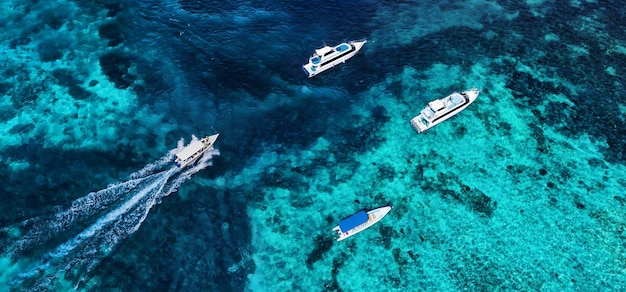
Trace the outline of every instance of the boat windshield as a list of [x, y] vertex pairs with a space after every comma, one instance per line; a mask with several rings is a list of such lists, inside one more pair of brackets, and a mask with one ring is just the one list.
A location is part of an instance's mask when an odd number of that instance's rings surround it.
[[425, 118], [432, 119], [435, 113], [435, 111], [430, 107], [426, 107], [421, 113]]
[[460, 94], [456, 93], [457, 94], [453, 94], [450, 99], [454, 105], [460, 104], [460, 103], [464, 102], [464, 99]]

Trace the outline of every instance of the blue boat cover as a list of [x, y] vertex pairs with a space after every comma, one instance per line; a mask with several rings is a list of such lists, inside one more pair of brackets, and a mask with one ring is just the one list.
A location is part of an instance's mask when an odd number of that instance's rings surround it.
[[350, 230], [368, 221], [368, 217], [367, 212], [363, 211], [361, 211], [339, 222], [339, 226], [342, 232], [345, 232]]
[[350, 47], [346, 44], [341, 44], [341, 45], [336, 48], [336, 49], [338, 52], [342, 52], [348, 50]]

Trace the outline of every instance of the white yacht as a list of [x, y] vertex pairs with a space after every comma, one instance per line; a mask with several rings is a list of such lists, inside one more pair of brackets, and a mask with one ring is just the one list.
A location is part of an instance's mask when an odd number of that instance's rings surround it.
[[361, 211], [339, 222], [338, 226], [337, 226], [332, 230], [337, 232], [337, 241], [341, 241], [362, 231], [370, 227], [379, 221], [390, 212], [394, 205], [389, 205], [372, 210], [367, 212], [365, 211]]
[[419, 115], [414, 117], [411, 121], [412, 126], [420, 133], [425, 131], [444, 121], [465, 109], [468, 106], [476, 99], [480, 91], [473, 87], [471, 90], [465, 91], [460, 93], [456, 92], [444, 98], [432, 101], [421, 111]]
[[175, 163], [179, 168], [183, 168], [195, 162], [199, 158], [201, 157], [203, 153], [210, 149], [213, 149], [213, 145], [220, 134], [216, 134], [211, 136], [207, 136], [199, 140], [194, 140], [189, 143], [186, 147], [176, 154], [176, 158]]
[[335, 66], [346, 61], [355, 55], [363, 46], [368, 41], [364, 40], [358, 41], [344, 42], [334, 47], [326, 46], [315, 50], [315, 53], [309, 58], [309, 62], [303, 66], [303, 69], [309, 78], [310, 78]]

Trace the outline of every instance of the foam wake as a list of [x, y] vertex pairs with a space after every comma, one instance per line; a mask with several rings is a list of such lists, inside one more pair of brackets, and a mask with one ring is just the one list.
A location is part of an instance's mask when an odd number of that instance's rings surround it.
[[[46, 290], [63, 282], [62, 286], [70, 284], [75, 287], [88, 278], [89, 272], [117, 247], [120, 242], [138, 229], [154, 205], [160, 203], [162, 198], [176, 191], [180, 185], [197, 172], [211, 165], [211, 158], [220, 153], [216, 150], [208, 150], [197, 163], [182, 170], [175, 166], [171, 167], [171, 159], [176, 151], [172, 150], [165, 156], [130, 175], [130, 180], [112, 185], [102, 190], [90, 193], [73, 201], [68, 208], [58, 208], [54, 214], [32, 218], [11, 226], [0, 229], [2, 258], [12, 260], [11, 275], [6, 274], [0, 276], [0, 286], [5, 281], [11, 286], [29, 290]], [[24, 253], [42, 249], [41, 260], [33, 262], [27, 262], [18, 257]], [[55, 243], [53, 248], [50, 248], [50, 242]], [[59, 240], [59, 236], [67, 240]]]

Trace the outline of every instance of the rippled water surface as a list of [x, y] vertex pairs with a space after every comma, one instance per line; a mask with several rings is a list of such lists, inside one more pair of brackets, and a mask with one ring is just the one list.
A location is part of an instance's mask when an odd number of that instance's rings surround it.
[[[487, 290], [572, 291], [618, 290], [626, 285], [626, 219], [626, 147], [625, 90], [626, 39], [623, 5], [594, 1], [208, 1], [57, 1], [9, 0], [0, 14], [0, 154], [1, 158], [0, 217], [0, 286], [10, 290], [235, 291], [473, 291]], [[460, 114], [421, 134], [413, 130], [408, 122], [432, 100], [474, 87], [481, 90], [479, 98]], [[301, 69], [316, 48], [360, 39], [369, 41], [354, 58], [309, 80]], [[332, 230], [342, 218], [391, 203], [396, 207], [378, 224], [342, 242], [334, 241]], [[217, 143], [195, 166], [181, 170], [171, 165], [174, 154], [193, 138], [220, 133]]]

